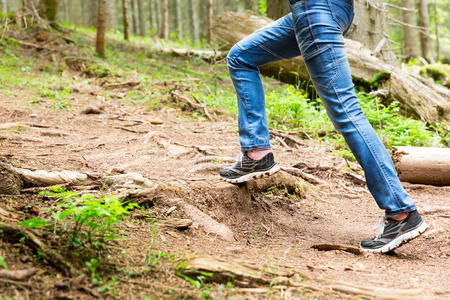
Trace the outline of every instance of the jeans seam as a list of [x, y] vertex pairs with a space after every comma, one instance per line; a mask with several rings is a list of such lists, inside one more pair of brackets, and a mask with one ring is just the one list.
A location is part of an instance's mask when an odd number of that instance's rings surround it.
[[264, 44], [259, 44], [258, 46], [264, 50], [268, 52], [274, 56], [280, 59], [282, 59], [283, 60], [288, 58], [285, 58], [277, 54], [271, 50], [264, 46]]
[[361, 131], [358, 127], [356, 123], [351, 116], [350, 116], [342, 102], [338, 92], [337, 93], [336, 88], [333, 84], [333, 90], [341, 106], [347, 117], [353, 124], [355, 128], [358, 132], [360, 134], [374, 159], [377, 165], [380, 170], [384, 180], [385, 180], [393, 197], [396, 202], [396, 204], [400, 207], [401, 205], [397, 196], [392, 187], [391, 182], [387, 177], [383, 168], [376, 157], [370, 143], [367, 141], [367, 137]]
[[[311, 35], [313, 39], [314, 42], [316, 39], [311, 26], [312, 25], [309, 14], [307, 13], [306, 15], [308, 23], [308, 30], [309, 30]], [[308, 5], [306, 0], [304, 2], [305, 8], [305, 12], [308, 12]], [[320, 46], [316, 43], [313, 43], [315, 44], [318, 49], [319, 47]], [[294, 26], [296, 25], [294, 20]]]
[[[307, 60], [316, 53], [321, 51], [322, 49], [326, 49], [322, 51], [325, 52], [329, 49], [331, 53], [333, 60], [334, 64], [336, 67], [336, 74], [334, 77], [327, 86], [323, 86], [322, 84], [316, 83], [319, 87], [326, 89], [329, 89], [335, 82], [339, 76], [340, 74], [339, 68], [337, 68], [337, 63], [335, 54], [332, 46], [330, 45], [329, 45], [321, 48], [320, 47], [312, 52], [313, 53], [308, 54], [307, 58], [306, 59], [304, 55], [303, 57], [306, 63]], [[313, 43], [316, 44], [317, 46], [317, 43]]]

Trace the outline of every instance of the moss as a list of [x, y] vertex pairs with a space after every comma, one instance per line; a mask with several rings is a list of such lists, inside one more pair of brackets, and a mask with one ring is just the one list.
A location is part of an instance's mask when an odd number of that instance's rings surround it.
[[447, 87], [448, 88], [450, 88], [450, 65], [446, 64], [438, 63], [434, 63], [436, 64], [432, 64], [422, 67], [420, 70], [420, 74], [425, 77], [432, 78], [436, 83], [441, 84]]
[[390, 79], [391, 76], [389, 72], [385, 71], [380, 71], [380, 72], [374, 75], [373, 79], [370, 83], [370, 86], [372, 90], [374, 90], [379, 89], [377, 88], [386, 82], [386, 81]]
[[56, 21], [57, 12], [58, 6], [58, 0], [43, 0], [43, 2], [45, 5], [45, 15], [47, 19], [48, 20], [52, 22]]
[[82, 72], [85, 74], [89, 76], [100, 78], [114, 76], [114, 73], [108, 65], [101, 63], [92, 63]]

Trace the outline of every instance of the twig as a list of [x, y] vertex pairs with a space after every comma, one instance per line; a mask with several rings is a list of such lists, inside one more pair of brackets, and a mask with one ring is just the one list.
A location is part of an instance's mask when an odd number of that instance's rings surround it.
[[108, 89], [125, 88], [130, 88], [135, 87], [140, 85], [142, 83], [139, 81], [124, 81], [126, 82], [117, 83], [105, 84], [104, 87]]
[[32, 231], [32, 230], [25, 227], [0, 222], [0, 229], [5, 233], [7, 237], [18, 236], [25, 236], [25, 243], [36, 251], [41, 251], [45, 257], [53, 266], [62, 271], [69, 276], [76, 276], [80, 273], [78, 269], [62, 257], [62, 255], [56, 252], [41, 241]]
[[207, 118], [211, 121], [215, 121], [215, 118], [212, 117], [209, 112], [205, 105], [201, 105], [194, 102], [186, 96], [182, 94], [175, 90], [172, 90], [170, 94], [172, 98], [176, 101], [182, 102], [186, 104], [192, 108], [194, 110], [202, 110]]
[[141, 134], [147, 133], [147, 131], [139, 131], [131, 129], [124, 127], [116, 126], [113, 128], [118, 129], [120, 129], [125, 131], [134, 133]]
[[274, 136], [280, 137], [284, 139], [285, 139], [286, 142], [288, 142], [301, 146], [306, 146], [304, 143], [293, 137], [287, 134], [282, 133], [274, 130], [270, 130], [270, 134]]
[[343, 251], [358, 255], [363, 255], [364, 253], [365, 252], [360, 249], [352, 246], [345, 245], [333, 244], [316, 244], [318, 245], [314, 245], [310, 248], [316, 249], [320, 251], [327, 251], [336, 250]]
[[3, 279], [0, 278], [0, 283], [4, 283], [10, 285], [14, 285], [24, 289], [31, 289], [31, 285], [26, 283], [14, 281], [13, 280]]

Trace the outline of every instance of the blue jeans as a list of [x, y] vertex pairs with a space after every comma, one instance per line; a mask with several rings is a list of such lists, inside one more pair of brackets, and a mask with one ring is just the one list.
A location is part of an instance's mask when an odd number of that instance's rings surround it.
[[353, 18], [353, 0], [289, 0], [291, 5], [291, 13], [252, 34], [236, 44], [230, 51], [227, 60], [229, 71], [237, 93], [239, 111], [238, 122], [241, 147], [242, 151], [270, 149], [270, 139], [265, 108], [265, 97], [258, 66], [283, 59], [287, 59], [302, 55], [313, 83], [336, 129], [341, 132], [354, 155], [364, 170], [368, 187], [380, 208], [385, 210], [388, 217], [415, 210], [415, 205], [400, 183], [392, 160], [383, 144], [361, 110], [355, 91], [345, 50], [343, 35], [351, 25]]

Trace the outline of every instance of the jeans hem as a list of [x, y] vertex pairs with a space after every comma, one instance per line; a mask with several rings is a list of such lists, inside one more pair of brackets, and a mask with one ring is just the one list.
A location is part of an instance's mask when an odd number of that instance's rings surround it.
[[[415, 205], [411, 205], [401, 209], [394, 211], [386, 211], [386, 216], [389, 217], [394, 217], [400, 215], [404, 213], [411, 212], [417, 209], [417, 207]], [[412, 201], [411, 199], [410, 201]]]
[[270, 144], [263, 144], [259, 145], [247, 146], [242, 146], [241, 149], [242, 152], [258, 150], [264, 150], [271, 149], [271, 148]]

